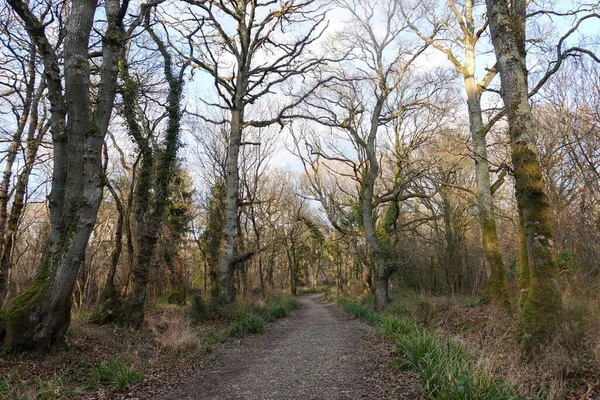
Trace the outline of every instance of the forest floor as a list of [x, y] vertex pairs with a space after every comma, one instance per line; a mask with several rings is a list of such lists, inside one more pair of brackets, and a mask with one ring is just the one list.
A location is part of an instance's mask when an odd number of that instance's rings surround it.
[[351, 319], [333, 305], [321, 301], [323, 294], [313, 294], [297, 298], [301, 305], [300, 309], [289, 317], [269, 325], [263, 334], [247, 336], [238, 341], [215, 348], [208, 364], [205, 359], [201, 366], [188, 364], [188, 370], [180, 370], [166, 378], [155, 381], [121, 397], [129, 399], [350, 399], [423, 399], [418, 378], [411, 373], [388, 367], [392, 359], [391, 344], [381, 340], [372, 328], [361, 322]]

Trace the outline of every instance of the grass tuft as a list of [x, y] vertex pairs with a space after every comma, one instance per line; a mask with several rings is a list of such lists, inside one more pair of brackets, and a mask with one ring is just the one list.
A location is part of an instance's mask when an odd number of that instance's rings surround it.
[[233, 337], [237, 337], [242, 336], [249, 333], [259, 333], [263, 331], [265, 322], [263, 318], [257, 315], [253, 314], [248, 314], [236, 320], [229, 324], [228, 329], [228, 334]]
[[142, 379], [142, 374], [136, 370], [120, 356], [104, 361], [97, 365], [91, 365], [90, 372], [93, 386], [109, 389], [123, 390], [133, 384], [140, 382]]
[[377, 325], [379, 322], [381, 317], [375, 312], [369, 308], [367, 306], [355, 303], [341, 297], [337, 298], [337, 303], [342, 306], [343, 310], [355, 318], [363, 320], [372, 325]]

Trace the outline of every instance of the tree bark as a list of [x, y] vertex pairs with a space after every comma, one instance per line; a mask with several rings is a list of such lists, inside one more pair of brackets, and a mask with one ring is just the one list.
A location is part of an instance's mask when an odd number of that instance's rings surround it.
[[118, 0], [106, 1], [107, 30], [103, 39], [103, 62], [95, 107], [93, 113], [90, 98], [90, 76], [88, 56], [89, 40], [97, 4], [84, 0], [74, 0], [71, 4], [71, 11], [66, 30], [64, 52], [64, 94], [57, 55], [45, 35], [43, 25], [23, 3], [17, 0], [9, 0], [10, 4], [24, 21], [28, 33], [38, 48], [44, 63], [44, 72], [48, 86], [48, 96], [52, 106], [51, 129], [54, 145], [54, 164], [49, 202], [51, 225], [50, 244], [33, 285], [7, 306], [2, 315], [6, 330], [5, 345], [12, 350], [46, 348], [62, 342], [70, 321], [71, 298], [77, 275], [84, 258], [88, 240], [94, 226], [102, 196], [102, 179], [101, 150], [112, 110], [116, 87], [118, 55], [123, 44], [122, 11]]
[[225, 223], [223, 233], [223, 242], [219, 256], [219, 296], [222, 301], [226, 303], [233, 303], [236, 295], [234, 278], [235, 262], [235, 241], [237, 234], [237, 226], [239, 203], [239, 155], [241, 144], [243, 120], [243, 107], [240, 94], [240, 99], [236, 107], [231, 110], [231, 127], [227, 153], [226, 173]]
[[[169, 188], [174, 172], [179, 141], [181, 114], [181, 98], [183, 86], [183, 73], [185, 64], [178, 75], [173, 73], [173, 63], [167, 48], [146, 21], [146, 28], [155, 43], [164, 61], [164, 74], [168, 84], [167, 113], [167, 125], [163, 151], [155, 166], [155, 158], [147, 138], [142, 137], [132, 108], [126, 115], [130, 132], [142, 150], [142, 163], [138, 186], [136, 190], [136, 219], [139, 240], [134, 262], [132, 291], [127, 301], [126, 308], [127, 324], [136, 329], [140, 329], [144, 321], [146, 292], [153, 253], [169, 197]], [[130, 107], [134, 107], [136, 93], [134, 84], [125, 69], [123, 74], [127, 83], [133, 86], [126, 92], [130, 103]], [[156, 166], [156, 174], [152, 173]]]
[[474, 63], [475, 57], [473, 50], [467, 47], [467, 59], [472, 61], [471, 65], [467, 65], [468, 73], [464, 78], [467, 97], [470, 125], [470, 130], [475, 158], [476, 185], [477, 191], [477, 201], [484, 254], [489, 267], [489, 275], [486, 287], [485, 299], [498, 306], [510, 307], [510, 298], [508, 280], [505, 267], [500, 249], [495, 219], [488, 160], [486, 139], [484, 129], [480, 99], [481, 93], [477, 88], [477, 84], [474, 78], [475, 67]]
[[532, 115], [528, 100], [528, 90], [525, 43], [525, 27], [526, 5], [525, 0], [512, 1], [512, 7], [504, 0], [486, 0], [492, 40], [497, 58], [497, 63], [501, 78], [502, 94], [507, 113], [515, 179], [515, 189], [518, 207], [523, 219], [530, 272], [530, 286], [528, 295], [523, 306], [522, 321], [524, 345], [527, 352], [550, 339], [556, 331], [557, 322], [562, 310], [562, 300], [557, 283], [558, 273], [554, 248], [550, 217], [551, 213], [536, 147], [532, 137]]
[[527, 248], [527, 243], [525, 235], [525, 228], [522, 213], [521, 215], [520, 208], [518, 212], [519, 246], [519, 270], [518, 285], [520, 290], [519, 297], [519, 305], [522, 310], [528, 297], [531, 277], [531, 273], [529, 268], [529, 264]]
[[377, 273], [377, 277], [375, 295], [375, 305], [376, 309], [381, 311], [386, 307], [390, 300], [389, 297], [389, 279], [393, 270], [388, 264], [384, 258], [380, 257], [378, 260], [379, 267]]

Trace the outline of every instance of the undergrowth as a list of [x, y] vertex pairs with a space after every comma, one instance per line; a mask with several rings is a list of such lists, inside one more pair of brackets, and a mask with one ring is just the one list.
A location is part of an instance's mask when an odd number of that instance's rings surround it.
[[[226, 305], [213, 301], [205, 301], [201, 297], [193, 298], [190, 306], [163, 305], [148, 311], [147, 328], [140, 332], [119, 331], [120, 339], [115, 338], [115, 331], [106, 326], [91, 330], [96, 333], [92, 343], [76, 332], [85, 329], [85, 325], [73, 328], [68, 340], [78, 340], [76, 347], [84, 345], [86, 349], [101, 349], [102, 353], [85, 355], [76, 351], [44, 356], [44, 362], [34, 358], [21, 362], [11, 359], [14, 369], [2, 365], [2, 359], [0, 354], [0, 399], [14, 400], [31, 399], [48, 400], [74, 398], [91, 391], [113, 392], [122, 391], [142, 380], [145, 373], [156, 374], [149, 366], [163, 365], [174, 356], [178, 358], [212, 352], [214, 345], [249, 334], [261, 332], [266, 324], [286, 316], [299, 307], [295, 297], [281, 294], [261, 299], [253, 298]], [[47, 367], [40, 375], [39, 370], [40, 365], [53, 365], [50, 371]]]
[[20, 400], [27, 399], [48, 400], [72, 398], [87, 391], [94, 391], [100, 389], [105, 392], [114, 391], [122, 391], [132, 385], [139, 382], [143, 379], [143, 373], [135, 369], [133, 365], [118, 355], [98, 363], [80, 362], [74, 362], [68, 373], [62, 373], [56, 372], [51, 376], [43, 378], [39, 376], [33, 377], [22, 374], [16, 370], [0, 376], [0, 398], [10, 400]]
[[365, 305], [353, 302], [339, 296], [336, 300], [343, 310], [352, 316], [363, 320], [379, 329], [385, 337], [394, 341], [399, 356], [395, 363], [400, 367], [411, 370], [417, 373], [427, 396], [432, 399], [455, 400], [485, 399], [490, 400], [509, 400], [524, 399], [517, 394], [515, 389], [498, 378], [491, 378], [475, 368], [473, 358], [460, 346], [448, 340], [439, 338], [432, 335], [417, 322], [408, 318], [391, 315], [380, 315]]

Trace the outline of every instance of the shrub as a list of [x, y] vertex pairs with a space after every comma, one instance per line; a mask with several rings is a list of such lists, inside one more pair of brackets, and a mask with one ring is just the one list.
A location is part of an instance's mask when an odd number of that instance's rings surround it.
[[168, 300], [167, 300], [169, 304], [184, 305], [186, 304], [186, 296], [184, 292], [180, 289], [178, 288], [173, 290], [173, 292], [169, 295]]
[[264, 329], [264, 321], [261, 317], [254, 314], [248, 314], [230, 323], [228, 330], [228, 334], [233, 337], [238, 337], [243, 335], [247, 333], [261, 333]]
[[292, 296], [285, 296], [283, 301], [282, 304], [283, 306], [286, 310], [288, 312], [298, 309], [299, 305], [297, 300], [296, 297]]
[[272, 322], [276, 320], [277, 319], [285, 317], [287, 315], [287, 311], [285, 307], [282, 305], [276, 305], [268, 308], [264, 311], [263, 316], [265, 322]]

